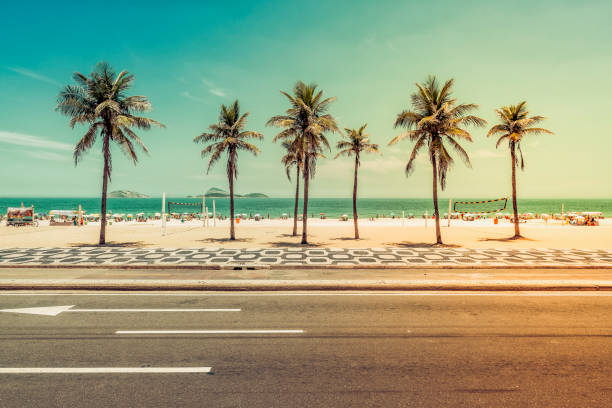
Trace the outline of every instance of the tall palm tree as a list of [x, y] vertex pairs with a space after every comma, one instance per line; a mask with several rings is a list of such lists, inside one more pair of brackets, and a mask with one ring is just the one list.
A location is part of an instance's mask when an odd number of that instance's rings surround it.
[[514, 216], [514, 226], [515, 232], [513, 239], [521, 238], [519, 227], [516, 187], [516, 168], [519, 164], [519, 157], [521, 170], [524, 170], [524, 163], [521, 142], [525, 135], [554, 134], [549, 130], [533, 126], [543, 121], [545, 118], [541, 116], [535, 116], [529, 117], [529, 112], [527, 109], [525, 100], [517, 105], [502, 106], [504, 107], [495, 110], [500, 119], [500, 123], [492, 127], [488, 132], [487, 137], [494, 135], [500, 135], [495, 147], [498, 148], [502, 142], [507, 141], [510, 151], [512, 171], [512, 196]]
[[336, 148], [340, 150], [337, 154], [335, 158], [344, 155], [349, 157], [355, 155], [354, 175], [353, 198], [353, 212], [355, 239], [359, 239], [357, 206], [356, 201], [357, 197], [358, 169], [360, 165], [360, 156], [361, 152], [376, 153], [380, 154], [377, 144], [373, 144], [369, 143], [369, 134], [364, 132], [367, 124], [365, 124], [358, 129], [353, 129], [345, 128], [345, 135], [342, 140], [338, 141]]
[[241, 115], [238, 99], [229, 106], [221, 105], [221, 110], [219, 115], [218, 122], [209, 126], [208, 131], [194, 138], [194, 142], [208, 144], [201, 152], [202, 157], [210, 156], [208, 164], [207, 174], [213, 165], [221, 158], [224, 153], [227, 153], [226, 171], [229, 183], [230, 197], [230, 240], [235, 240], [234, 213], [234, 181], [237, 177], [238, 173], [237, 166], [238, 151], [246, 151], [256, 155], [261, 151], [258, 148], [246, 140], [255, 139], [259, 140], [263, 139], [263, 135], [258, 132], [244, 130], [247, 122], [248, 112]]
[[438, 180], [442, 190], [445, 189], [447, 173], [454, 161], [448, 150], [448, 146], [458, 155], [467, 166], [471, 168], [471, 162], [467, 153], [456, 139], [472, 142], [471, 134], [463, 128], [467, 125], [482, 126], [486, 124], [485, 120], [467, 113], [474, 110], [479, 106], [472, 104], [457, 104], [457, 100], [452, 97], [453, 79], [448, 80], [441, 88], [434, 75], [430, 76], [426, 81], [416, 85], [419, 90], [411, 95], [412, 110], [405, 110], [398, 115], [395, 124], [395, 128], [402, 127], [408, 130], [395, 137], [388, 145], [392, 145], [405, 138], [416, 142], [405, 169], [407, 176], [413, 171], [416, 156], [423, 147], [427, 147], [429, 160], [432, 166], [433, 178], [433, 193], [434, 213], [436, 224], [436, 244], [442, 244], [439, 219], [438, 198]]
[[282, 146], [286, 151], [285, 155], [280, 160], [285, 167], [287, 178], [291, 180], [291, 169], [294, 165], [296, 169], [296, 185], [294, 209], [293, 229], [292, 236], [297, 236], [297, 221], [298, 211], [300, 170], [302, 163], [302, 156], [299, 150], [289, 141], [286, 140], [282, 142]]
[[324, 149], [331, 150], [326, 133], [339, 131], [335, 118], [327, 112], [330, 104], [337, 98], [333, 97], [323, 99], [323, 91], [317, 91], [317, 84], [306, 84], [299, 80], [294, 86], [293, 95], [281, 91], [289, 100], [291, 107], [287, 110], [285, 115], [273, 116], [266, 125], [284, 128], [279, 134], [275, 136], [274, 140], [287, 140], [295, 146], [298, 153], [302, 155], [303, 163], [301, 171], [304, 181], [304, 200], [303, 213], [302, 244], [308, 244], [307, 233], [309, 180], [314, 177], [317, 159], [324, 157], [322, 153]]
[[136, 128], [148, 131], [152, 125], [163, 127], [165, 126], [152, 119], [135, 115], [139, 113], [152, 110], [151, 104], [145, 96], [127, 96], [126, 92], [132, 84], [134, 76], [123, 70], [118, 75], [106, 62], [100, 62], [94, 68], [89, 77], [77, 72], [72, 75], [76, 85], [67, 85], [58, 94], [56, 110], [67, 116], [71, 117], [70, 124], [71, 129], [77, 124], [88, 124], [89, 127], [85, 134], [75, 146], [73, 154], [76, 166], [84, 153], [94, 146], [99, 133], [102, 139], [102, 154], [104, 162], [102, 181], [101, 214], [101, 225], [99, 239], [100, 246], [105, 244], [106, 211], [107, 205], [107, 187], [111, 178], [112, 162], [110, 147], [112, 142], [117, 143], [128, 157], [136, 164], [138, 159], [135, 149], [135, 144], [141, 147], [144, 152], [148, 153], [147, 148], [132, 129]]

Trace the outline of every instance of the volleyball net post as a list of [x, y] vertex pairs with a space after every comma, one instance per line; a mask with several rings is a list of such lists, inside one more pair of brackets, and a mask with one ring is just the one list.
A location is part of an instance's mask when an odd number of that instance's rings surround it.
[[[203, 227], [207, 227], [208, 225], [208, 210], [206, 210], [206, 214], [202, 214], [202, 225]], [[204, 210], [206, 207], [206, 195], [205, 193], [202, 197], [202, 212], [204, 212]]]
[[166, 210], [165, 212], [166, 204], [166, 194], [167, 193], [163, 192], [162, 197], [162, 210], [161, 208], [162, 216], [161, 220], [162, 232], [162, 236], [166, 236]]
[[216, 213], [215, 200], [213, 200], [213, 227], [216, 227]]

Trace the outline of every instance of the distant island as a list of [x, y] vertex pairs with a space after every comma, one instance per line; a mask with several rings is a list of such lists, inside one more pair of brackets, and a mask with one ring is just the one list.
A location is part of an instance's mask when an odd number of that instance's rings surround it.
[[[229, 192], [228, 192], [219, 188], [212, 187], [205, 194], [206, 198], [229, 198]], [[266, 194], [260, 193], [251, 193], [242, 195], [234, 193], [234, 198], [270, 198]], [[191, 195], [187, 198], [201, 198], [203, 195]]]
[[109, 193], [108, 197], [111, 198], [151, 198], [148, 195], [135, 192], [127, 190], [116, 190], [118, 191], [113, 191]]

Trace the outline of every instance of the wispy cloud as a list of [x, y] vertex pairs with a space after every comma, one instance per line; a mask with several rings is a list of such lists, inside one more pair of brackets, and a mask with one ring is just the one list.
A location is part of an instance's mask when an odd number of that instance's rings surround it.
[[71, 157], [68, 155], [64, 155], [52, 152], [38, 151], [26, 151], [26, 154], [29, 156], [37, 159], [55, 161], [62, 161], [69, 160]]
[[207, 87], [209, 92], [215, 96], [224, 97], [226, 96], [226, 92], [222, 89], [218, 87], [215, 83], [205, 78], [202, 78], [202, 83]]
[[218, 89], [210, 89], [209, 92], [214, 95], [221, 97], [225, 97], [227, 95], [222, 90]]
[[204, 99], [201, 98], [193, 95], [191, 94], [187, 91], [184, 91], [180, 93], [180, 95], [188, 99], [199, 102], [204, 102]]
[[25, 68], [15, 67], [5, 67], [9, 70], [21, 75], [44, 82], [56, 85], [61, 87], [61, 83], [55, 80], [43, 75]]
[[48, 149], [70, 151], [74, 148], [71, 145], [64, 143], [51, 140], [42, 137], [6, 131], [0, 131], [0, 143], [22, 146], [32, 147], [40, 149]]

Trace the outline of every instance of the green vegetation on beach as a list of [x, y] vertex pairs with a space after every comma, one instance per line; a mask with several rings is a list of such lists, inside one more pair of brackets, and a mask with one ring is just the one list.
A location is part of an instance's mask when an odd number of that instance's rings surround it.
[[117, 190], [109, 193], [108, 196], [110, 198], [152, 198], [148, 195], [128, 190]]
[[[207, 198], [230, 198], [230, 193], [224, 190], [219, 188], [213, 187], [206, 191], [206, 193], [202, 195], [188, 195], [187, 198], [201, 198], [204, 196]], [[234, 194], [234, 198], [270, 198], [266, 194], [260, 193], [250, 193], [245, 195], [238, 194]]]

